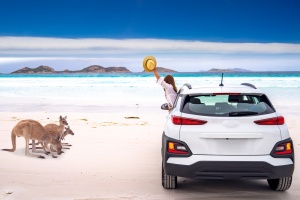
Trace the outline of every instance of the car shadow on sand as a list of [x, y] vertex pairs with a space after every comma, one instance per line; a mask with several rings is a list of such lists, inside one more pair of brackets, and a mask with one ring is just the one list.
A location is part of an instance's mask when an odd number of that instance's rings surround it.
[[299, 196], [299, 194], [293, 194], [293, 191], [289, 190], [284, 192], [276, 191], [271, 190], [268, 185], [267, 180], [203, 180], [183, 178], [178, 178], [178, 184], [177, 189], [172, 191], [173, 199], [188, 200], [194, 200], [199, 199], [212, 200], [235, 199], [258, 200], [262, 199], [267, 200], [289, 200], [300, 199], [295, 196]]

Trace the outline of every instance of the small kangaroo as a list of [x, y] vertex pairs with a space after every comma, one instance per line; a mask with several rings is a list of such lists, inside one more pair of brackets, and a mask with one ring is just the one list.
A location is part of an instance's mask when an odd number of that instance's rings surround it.
[[[60, 130], [61, 132], [60, 128], [61, 129], [58, 125], [54, 124], [48, 124], [44, 126], [44, 127], [52, 137], [53, 138], [61, 143], [60, 140], [61, 135]], [[52, 145], [50, 145], [50, 150], [54, 152], [57, 152], [59, 154], [64, 152], [61, 151], [62, 147], [62, 144], [59, 149], [56, 148]], [[38, 148], [37, 146], [36, 148]]]
[[[62, 136], [61, 140], [65, 140], [63, 139], [68, 135], [74, 135], [74, 133], [71, 129], [70, 127], [67, 127], [65, 131]], [[73, 146], [68, 143], [61, 143], [63, 147], [64, 146]], [[68, 148], [62, 147], [65, 149], [70, 149]]]
[[[74, 135], [73, 131], [71, 130], [69, 126], [66, 126], [63, 132], [61, 134], [61, 127], [55, 124], [48, 124], [45, 126], [44, 127], [53, 137], [61, 142], [61, 140], [63, 140], [65, 136], [69, 134]], [[64, 146], [72, 146], [67, 143], [61, 143], [63, 147]], [[62, 147], [64, 148], [62, 149], [70, 149], [68, 148]]]
[[62, 136], [62, 140], [64, 140], [64, 138], [68, 135], [75, 135], [73, 131], [72, 131], [70, 127], [71, 126], [67, 127]]
[[[69, 126], [65, 128], [65, 132], [64, 130], [62, 137], [58, 131], [57, 131], [59, 126], [55, 124], [48, 124], [43, 127], [51, 134], [53, 138], [59, 141], [59, 138], [62, 138], [62, 140], [64, 139], [66, 135], [71, 134], [69, 135], [74, 135], [74, 133]], [[70, 149], [63, 146], [73, 146], [67, 143], [61, 143], [63, 149]], [[36, 149], [40, 149], [43, 147], [36, 147]], [[52, 145], [49, 147], [52, 148], [51, 150], [53, 151], [53, 149]]]
[[44, 147], [45, 152], [49, 151], [53, 158], [56, 158], [49, 148], [48, 149], [48, 144], [52, 144], [53, 145], [58, 149], [59, 149], [59, 145], [61, 145], [58, 141], [52, 138], [52, 137], [39, 122], [34, 120], [29, 119], [27, 120], [21, 120], [12, 130], [11, 135], [12, 145], [12, 149], [1, 149], [4, 151], [14, 152], [16, 149], [16, 137], [24, 137], [26, 142], [25, 149], [25, 155], [27, 156], [41, 158], [45, 158], [44, 156], [32, 154], [29, 151], [29, 140], [37, 140], [42, 143], [43, 149]]
[[[45, 126], [44, 127], [49, 133], [49, 130], [53, 138], [60, 142], [61, 141], [61, 137], [63, 134], [65, 130], [65, 127], [68, 126], [67, 117], [67, 116], [64, 117], [60, 116], [59, 119], [59, 125], [53, 124], [48, 124]], [[36, 152], [36, 145], [35, 140], [32, 140], [32, 151], [35, 152]]]

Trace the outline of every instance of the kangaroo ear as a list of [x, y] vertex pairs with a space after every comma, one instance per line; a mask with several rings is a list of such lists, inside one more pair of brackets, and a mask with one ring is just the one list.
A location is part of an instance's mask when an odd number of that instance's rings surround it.
[[60, 115], [59, 119], [62, 120], [62, 116]]
[[65, 116], [64, 119], [67, 119], [67, 116]]

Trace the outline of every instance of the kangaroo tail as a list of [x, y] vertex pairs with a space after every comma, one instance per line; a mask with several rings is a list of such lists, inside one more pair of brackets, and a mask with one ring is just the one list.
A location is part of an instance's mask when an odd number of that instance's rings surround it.
[[16, 150], [16, 136], [13, 132], [12, 130], [11, 136], [12, 144], [13, 148], [11, 149], [2, 149], [2, 151], [6, 151], [13, 152]]

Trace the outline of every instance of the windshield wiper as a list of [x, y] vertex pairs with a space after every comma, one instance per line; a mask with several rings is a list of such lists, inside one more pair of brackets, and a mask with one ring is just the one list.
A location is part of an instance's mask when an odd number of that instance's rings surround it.
[[229, 116], [241, 116], [254, 115], [258, 114], [258, 112], [248, 111], [238, 111], [236, 112], [231, 112], [230, 111]]

